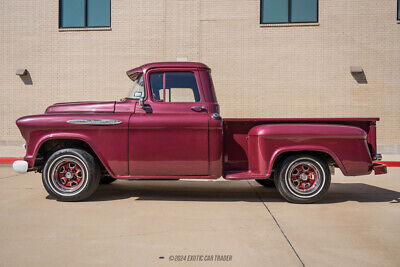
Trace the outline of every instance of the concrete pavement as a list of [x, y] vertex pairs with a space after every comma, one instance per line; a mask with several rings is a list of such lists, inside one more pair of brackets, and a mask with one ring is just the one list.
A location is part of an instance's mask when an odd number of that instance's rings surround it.
[[[42, 186], [40, 174], [30, 173], [18, 175], [9, 167], [0, 167], [0, 265], [8, 266], [23, 265], [56, 265], [60, 266], [77, 265], [147, 266], [156, 265], [198, 265], [207, 266], [212, 264], [238, 266], [307, 266], [336, 265], [400, 266], [400, 168], [389, 168], [389, 174], [381, 176], [347, 177], [336, 175], [328, 195], [320, 203], [309, 205], [296, 205], [285, 202], [274, 189], [263, 188], [253, 181], [195, 181], [191, 180], [171, 181], [117, 181], [110, 185], [101, 186], [92, 198], [86, 202], [68, 203], [59, 202], [50, 198]], [[217, 255], [228, 255], [225, 261], [216, 261]]]

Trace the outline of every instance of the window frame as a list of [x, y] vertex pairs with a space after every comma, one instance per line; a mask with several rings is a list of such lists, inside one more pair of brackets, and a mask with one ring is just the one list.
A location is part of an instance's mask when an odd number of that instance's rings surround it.
[[[204, 98], [202, 90], [200, 81], [200, 77], [198, 77], [198, 73], [197, 70], [193, 69], [156, 69], [149, 71], [147, 74], [148, 88], [149, 94], [149, 98], [153, 103], [166, 104], [189, 104], [200, 103], [204, 103]], [[200, 101], [196, 102], [195, 101], [189, 102], [173, 102], [161, 101], [154, 99], [153, 94], [150, 77], [152, 74], [159, 73], [163, 73], [164, 79], [165, 79], [167, 71], [168, 72], [188, 72], [193, 73], [194, 77], [195, 78], [198, 92], [199, 93]], [[163, 88], [164, 92], [163, 93], [165, 97], [165, 92], [166, 88]], [[163, 82], [166, 83], [166, 81]], [[165, 87], [165, 85], [162, 86]]]
[[111, 8], [112, 6], [111, 1], [113, 0], [109, 0], [109, 5], [110, 15], [109, 26], [87, 26], [88, 20], [88, 0], [82, 0], [85, 1], [84, 22], [85, 25], [81, 27], [64, 27], [63, 28], [61, 18], [62, 20], [62, 1], [64, 0], [59, 0], [59, 8], [58, 12], [59, 16], [59, 23], [58, 28], [61, 29], [83, 29], [102, 28], [111, 28], [112, 15]]
[[263, 4], [263, 0], [260, 0], [260, 23], [261, 25], [270, 24], [278, 24], [276, 25], [283, 24], [312, 24], [319, 23], [319, 0], [315, 0], [317, 1], [317, 14], [316, 21], [308, 22], [310, 21], [304, 22], [291, 22], [291, 14], [292, 0], [286, 0], [284, 1], [288, 1], [288, 22], [263, 22], [262, 19]]

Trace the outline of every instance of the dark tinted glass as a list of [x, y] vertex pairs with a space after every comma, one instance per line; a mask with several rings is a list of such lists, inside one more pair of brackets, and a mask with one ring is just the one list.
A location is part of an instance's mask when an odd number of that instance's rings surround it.
[[90, 27], [109, 27], [110, 25], [110, 0], [87, 0], [87, 26]]
[[317, 22], [317, 7], [318, 5], [317, 1], [319, 0], [291, 0], [291, 22]]
[[85, 0], [61, 0], [61, 12], [60, 17], [61, 27], [84, 27], [85, 25]]
[[264, 23], [282, 23], [289, 22], [288, 17], [288, 0], [262, 0], [261, 5], [261, 22]]
[[163, 100], [163, 77], [164, 73], [154, 73], [150, 75], [150, 80], [153, 97], [153, 99], [158, 101]]
[[200, 97], [194, 72], [166, 72], [166, 102], [200, 102]]
[[318, 22], [318, 0], [261, 0], [261, 23], [297, 23]]
[[60, 0], [60, 28], [69, 27], [73, 28], [80, 27], [110, 27], [110, 0]]
[[398, 8], [398, 10], [397, 13], [398, 11], [397, 15], [397, 19], [400, 20], [400, 0], [398, 0], [397, 6]]

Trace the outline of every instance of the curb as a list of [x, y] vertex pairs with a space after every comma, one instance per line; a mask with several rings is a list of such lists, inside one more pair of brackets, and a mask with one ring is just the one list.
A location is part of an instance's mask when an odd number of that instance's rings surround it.
[[400, 167], [400, 161], [376, 161], [373, 163], [377, 163], [386, 165], [388, 167]]
[[[13, 157], [0, 157], [0, 164], [12, 164], [14, 161], [19, 160], [23, 160], [23, 158]], [[388, 167], [400, 167], [400, 161], [376, 161], [373, 163], [377, 163], [386, 165]]]
[[17, 160], [21, 160], [24, 158], [10, 157], [0, 157], [0, 164], [11, 164], [15, 161]]

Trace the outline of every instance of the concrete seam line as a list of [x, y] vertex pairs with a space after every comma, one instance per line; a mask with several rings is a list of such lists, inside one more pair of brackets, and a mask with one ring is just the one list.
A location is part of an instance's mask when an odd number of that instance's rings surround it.
[[277, 220], [268, 207], [265, 202], [260, 195], [254, 188], [249, 181], [247, 181], [249, 185], [253, 191], [262, 202], [264, 206], [273, 219], [275, 223], [283, 235], [289, 245], [302, 265], [303, 266], [305, 266], [304, 262], [302, 260], [294, 247], [287, 236], [284, 232]]
[[24, 175], [22, 174], [18, 174], [14, 175], [5, 177], [0, 177], [0, 180], [3, 179], [15, 177], [20, 175]]

